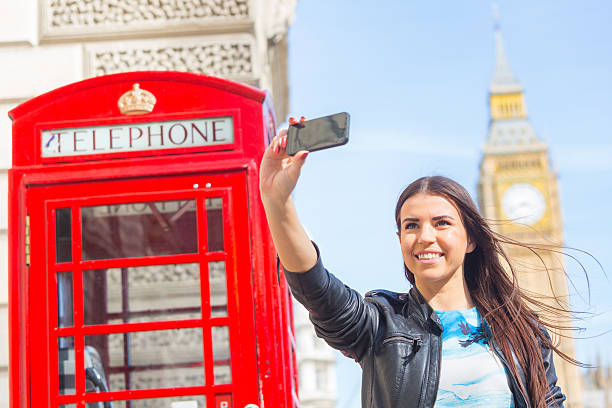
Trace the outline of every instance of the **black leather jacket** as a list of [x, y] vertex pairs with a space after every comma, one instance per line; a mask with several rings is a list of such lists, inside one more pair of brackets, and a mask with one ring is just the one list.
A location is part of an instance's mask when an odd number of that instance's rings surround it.
[[[333, 347], [360, 363], [362, 370], [362, 408], [433, 407], [437, 396], [441, 359], [442, 337], [442, 326], [436, 313], [426, 302], [414, 286], [407, 295], [385, 291], [370, 291], [364, 298], [325, 270], [319, 257], [316, 266], [304, 273], [285, 272], [287, 279], [295, 298], [308, 309], [317, 334]], [[553, 363], [552, 350], [542, 347], [542, 355], [550, 388], [546, 403], [550, 407], [562, 407], [565, 397], [556, 383], [557, 379]], [[531, 406], [518, 385], [519, 380], [526, 387], [525, 377], [519, 367], [519, 379], [508, 374], [508, 382], [517, 408], [526, 408]], [[491, 341], [492, 348], [509, 372], [507, 362], [498, 347]]]

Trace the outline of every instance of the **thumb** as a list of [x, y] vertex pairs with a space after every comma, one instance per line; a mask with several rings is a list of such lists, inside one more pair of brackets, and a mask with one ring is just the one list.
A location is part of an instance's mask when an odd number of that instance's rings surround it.
[[308, 151], [300, 151], [294, 155], [291, 162], [291, 165], [288, 170], [292, 173], [293, 178], [296, 179], [299, 177], [302, 168], [305, 163], [307, 157], [309, 153]]

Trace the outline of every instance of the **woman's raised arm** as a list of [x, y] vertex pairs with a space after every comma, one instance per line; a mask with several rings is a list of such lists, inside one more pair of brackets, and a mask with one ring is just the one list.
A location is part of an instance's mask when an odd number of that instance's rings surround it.
[[313, 245], [300, 222], [291, 197], [292, 192], [296, 185], [308, 152], [300, 151], [294, 156], [286, 155], [287, 129], [282, 129], [265, 151], [260, 167], [260, 192], [272, 237], [280, 259], [285, 269], [294, 272], [305, 272], [312, 268], [317, 260], [317, 254]]

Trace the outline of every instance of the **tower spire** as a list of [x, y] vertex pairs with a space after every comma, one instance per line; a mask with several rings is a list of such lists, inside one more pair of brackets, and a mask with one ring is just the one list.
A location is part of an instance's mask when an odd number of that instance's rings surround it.
[[511, 70], [503, 43], [500, 27], [499, 8], [499, 4], [493, 4], [492, 9], [494, 25], [495, 51], [496, 51], [495, 68], [493, 78], [490, 84], [490, 92], [495, 93], [522, 92], [522, 87], [515, 77]]
[[495, 49], [495, 68], [489, 89], [490, 124], [488, 140], [486, 146], [486, 152], [506, 153], [517, 150], [531, 150], [536, 151], [545, 150], [546, 146], [538, 138], [527, 118], [527, 110], [524, 98], [522, 85], [517, 81], [510, 67], [503, 43], [500, 27], [499, 8], [497, 4], [493, 4], [492, 8], [494, 27]]

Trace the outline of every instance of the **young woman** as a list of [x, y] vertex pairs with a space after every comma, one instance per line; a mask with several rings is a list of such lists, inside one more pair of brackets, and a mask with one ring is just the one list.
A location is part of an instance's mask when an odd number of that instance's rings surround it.
[[281, 130], [265, 152], [260, 169], [260, 191], [273, 239], [294, 296], [308, 309], [317, 333], [333, 347], [358, 361], [362, 368], [362, 407], [371, 408], [472, 406], [479, 407], [561, 407], [565, 398], [557, 384], [552, 354], [555, 349], [539, 317], [526, 306], [527, 297], [518, 289], [514, 275], [506, 272], [500, 262], [500, 256], [508, 260], [496, 235], [481, 216], [466, 190], [454, 181], [443, 177], [420, 178], [408, 186], [398, 200], [395, 215], [406, 276], [413, 286], [407, 294], [384, 291], [371, 291], [363, 298], [324, 269], [317, 246], [312, 243], [299, 221], [291, 196], [308, 153], [303, 151], [292, 157], [285, 155], [286, 130]]

